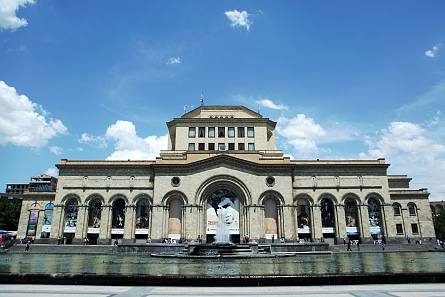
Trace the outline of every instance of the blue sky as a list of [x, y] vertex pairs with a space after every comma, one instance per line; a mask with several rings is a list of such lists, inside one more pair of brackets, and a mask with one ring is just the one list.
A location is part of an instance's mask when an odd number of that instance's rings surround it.
[[203, 91], [206, 104], [245, 105], [278, 122], [278, 141], [280, 148], [297, 159], [372, 158], [385, 157], [391, 165], [390, 173], [414, 176], [412, 187], [429, 187], [434, 200], [445, 199], [445, 127], [443, 119], [445, 108], [445, 3], [441, 1], [131, 1], [110, 1], [0, 0], [0, 163], [0, 183], [26, 181], [32, 175], [54, 171], [52, 166], [61, 159], [151, 158], [165, 145], [166, 121], [181, 115], [184, 105], [197, 107]]

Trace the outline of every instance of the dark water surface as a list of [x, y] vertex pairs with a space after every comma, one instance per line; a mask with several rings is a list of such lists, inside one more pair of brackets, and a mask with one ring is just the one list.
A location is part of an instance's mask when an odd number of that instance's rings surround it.
[[253, 259], [176, 259], [154, 258], [147, 256], [93, 255], [55, 255], [33, 254], [0, 254], [0, 273], [78, 273], [131, 275], [135, 274], [158, 275], [291, 275], [326, 274], [338, 274], [382, 272], [445, 272], [445, 253], [439, 252], [405, 252], [401, 253], [379, 253], [316, 255], [304, 255], [293, 257]]

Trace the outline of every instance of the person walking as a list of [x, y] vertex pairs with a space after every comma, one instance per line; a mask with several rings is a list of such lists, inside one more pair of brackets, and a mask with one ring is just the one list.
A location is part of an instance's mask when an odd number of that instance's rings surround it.
[[29, 251], [30, 245], [30, 241], [27, 241], [25, 248], [25, 251]]
[[352, 251], [351, 246], [351, 242], [349, 239], [347, 242], [347, 251]]

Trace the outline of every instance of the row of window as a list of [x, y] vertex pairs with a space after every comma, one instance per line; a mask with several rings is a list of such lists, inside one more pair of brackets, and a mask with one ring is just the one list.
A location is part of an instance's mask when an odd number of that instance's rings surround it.
[[[217, 151], [221, 151], [230, 150], [228, 151], [237, 150], [242, 151], [246, 150], [246, 148], [245, 143], [238, 143], [237, 147], [236, 149], [235, 143], [228, 143], [226, 149], [226, 144], [224, 143], [218, 143]], [[204, 143], [198, 143], [197, 150], [200, 151], [205, 151], [206, 149], [206, 144]], [[208, 143], [207, 146], [207, 150], [211, 151], [215, 151], [216, 150], [215, 143]], [[247, 146], [247, 150], [250, 151], [254, 151], [255, 149], [255, 144], [253, 143], [248, 143]], [[188, 146], [188, 150], [191, 151], [195, 151], [196, 147], [195, 143], [189, 143]]]
[[[411, 227], [412, 234], [419, 234], [418, 224], [412, 222]], [[396, 224], [396, 231], [398, 235], [403, 235], [404, 233], [403, 227], [402, 224]]]
[[[244, 138], [246, 135], [246, 127], [238, 127], [235, 129], [235, 127], [227, 127], [227, 135], [230, 139], [235, 137], [235, 130], [237, 131], [237, 138]], [[211, 138], [215, 138], [216, 127], [207, 127], [207, 137]], [[206, 138], [206, 127], [198, 127], [198, 138]], [[217, 130], [218, 134], [217, 134], [219, 138], [224, 138], [226, 134], [226, 127], [218, 127]], [[189, 127], [189, 131], [188, 134], [189, 138], [196, 138], [196, 127]], [[252, 138], [254, 137], [254, 127], [247, 127], [247, 137]]]
[[[416, 216], [417, 214], [417, 208], [415, 204], [413, 203], [409, 203], [408, 206], [408, 211], [410, 216]], [[401, 205], [397, 203], [396, 202], [393, 206], [394, 216], [400, 216], [401, 214]]]

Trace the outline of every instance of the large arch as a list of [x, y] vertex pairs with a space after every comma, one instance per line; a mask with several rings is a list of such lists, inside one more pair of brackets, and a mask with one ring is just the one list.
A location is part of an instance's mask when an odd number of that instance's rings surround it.
[[277, 239], [281, 237], [281, 213], [279, 209], [279, 206], [284, 204], [284, 199], [280, 193], [276, 191], [272, 190], [268, 190], [261, 194], [259, 199], [258, 204], [263, 206], [264, 212], [263, 230], [265, 238], [272, 240]]
[[360, 225], [362, 224], [361, 219], [361, 213], [359, 207], [360, 199], [354, 194], [344, 195], [344, 199], [343, 201], [345, 217], [346, 229], [346, 235], [351, 239], [355, 240], [360, 238]]
[[209, 178], [202, 183], [197, 190], [194, 203], [198, 205], [203, 205], [209, 194], [217, 190], [222, 188], [226, 188], [234, 192], [244, 199], [244, 205], [252, 205], [252, 199], [251, 194], [246, 185], [239, 179], [235, 177], [228, 175], [218, 175]]
[[327, 193], [325, 193], [319, 196], [319, 200], [321, 218], [322, 226], [322, 232], [323, 238], [327, 239], [334, 244], [337, 233], [337, 224], [338, 224], [336, 216], [337, 215], [336, 208], [337, 201], [334, 195]]
[[298, 234], [298, 239], [310, 240], [313, 236], [313, 214], [311, 210], [314, 202], [310, 195], [304, 193], [296, 196], [295, 195], [294, 204], [296, 207], [295, 213], [297, 234]]
[[380, 236], [384, 236], [383, 223], [382, 209], [382, 205], [383, 200], [380, 195], [369, 194], [366, 199], [368, 207], [368, 216], [371, 236], [375, 239]]
[[195, 201], [206, 210], [203, 216], [203, 225], [205, 228], [205, 237], [207, 242], [211, 242], [215, 240], [218, 224], [222, 224], [229, 235], [232, 242], [240, 242], [241, 234], [248, 234], [246, 220], [244, 213], [244, 206], [251, 205], [252, 201], [250, 193], [244, 183], [234, 177], [226, 175], [219, 175], [208, 179], [199, 187]]

